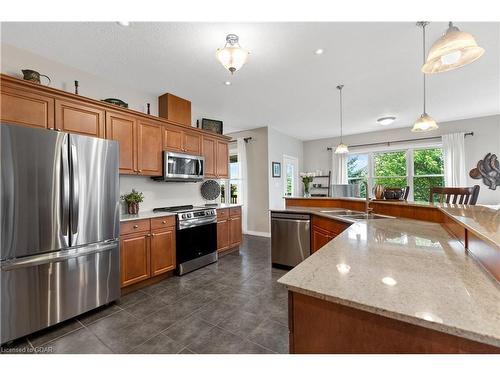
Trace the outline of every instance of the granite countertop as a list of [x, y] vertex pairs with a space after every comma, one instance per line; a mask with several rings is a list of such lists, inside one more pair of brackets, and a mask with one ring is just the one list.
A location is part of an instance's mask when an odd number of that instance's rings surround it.
[[[439, 224], [400, 218], [358, 221], [277, 281], [290, 290], [421, 326], [500, 347], [500, 286], [481, 267], [475, 260], [466, 254], [462, 245]], [[313, 210], [304, 208], [302, 212], [317, 213]], [[298, 212], [295, 207], [288, 212]]]
[[[361, 211], [359, 211], [340, 208], [318, 207], [308, 207], [292, 206], [292, 207], [281, 209], [270, 209], [269, 212], [286, 213], [296, 213], [313, 214], [317, 216], [324, 217], [329, 219], [333, 219], [347, 223], [352, 224], [364, 219], [355, 219], [339, 215], [338, 216], [338, 211], [342, 211], [344, 210], [351, 211], [354, 213], [365, 213]], [[380, 215], [376, 214], [379, 216], [393, 219], [394, 217], [384, 215]]]

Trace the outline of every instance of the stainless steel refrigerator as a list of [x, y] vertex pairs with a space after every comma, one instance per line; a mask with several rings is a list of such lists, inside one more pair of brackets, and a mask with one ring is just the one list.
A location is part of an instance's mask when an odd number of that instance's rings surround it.
[[0, 261], [1, 285], [1, 344], [60, 322], [117, 299], [120, 293], [119, 276], [119, 205], [118, 142], [48, 130], [0, 124], [1, 148], [1, 208], [1, 257]]

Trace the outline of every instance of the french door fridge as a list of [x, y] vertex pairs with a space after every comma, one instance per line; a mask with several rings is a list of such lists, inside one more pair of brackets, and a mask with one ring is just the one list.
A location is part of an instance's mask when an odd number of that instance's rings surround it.
[[120, 295], [119, 274], [119, 203], [118, 142], [54, 131], [0, 124], [1, 181], [0, 185], [1, 253], [0, 266], [1, 344], [60, 322], [117, 299]]

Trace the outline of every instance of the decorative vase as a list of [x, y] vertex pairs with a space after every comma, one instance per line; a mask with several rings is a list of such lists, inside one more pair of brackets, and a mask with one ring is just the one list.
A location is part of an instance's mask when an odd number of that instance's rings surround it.
[[377, 184], [374, 188], [374, 194], [376, 199], [383, 199], [384, 195], [384, 191], [385, 189], [383, 185], [379, 185]]
[[304, 187], [304, 192], [303, 196], [307, 198], [311, 196], [310, 191], [310, 182], [305, 182], [303, 183]]
[[133, 215], [138, 214], [139, 210], [139, 204], [137, 203], [127, 203], [128, 213]]

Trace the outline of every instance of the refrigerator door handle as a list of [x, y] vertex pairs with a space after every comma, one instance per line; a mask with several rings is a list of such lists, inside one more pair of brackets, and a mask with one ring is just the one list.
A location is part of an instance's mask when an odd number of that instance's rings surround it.
[[58, 251], [54, 252], [21, 258], [2, 262], [0, 268], [3, 271], [7, 271], [15, 269], [35, 266], [45, 264], [66, 261], [70, 259], [85, 256], [96, 253], [100, 253], [117, 248], [118, 244], [118, 239], [97, 244], [90, 245], [83, 247]]
[[61, 212], [60, 216], [61, 222], [61, 229], [66, 246], [69, 246], [69, 216], [70, 194], [70, 176], [68, 154], [68, 145], [66, 139], [61, 146], [61, 154], [60, 185], [61, 193], [60, 197], [61, 201]]
[[[72, 176], [72, 192], [71, 215], [71, 232], [74, 238], [76, 238], [78, 231], [79, 209], [79, 169], [78, 162], [77, 149], [75, 145], [71, 144], [71, 150]], [[74, 243], [74, 241], [71, 242]]]

